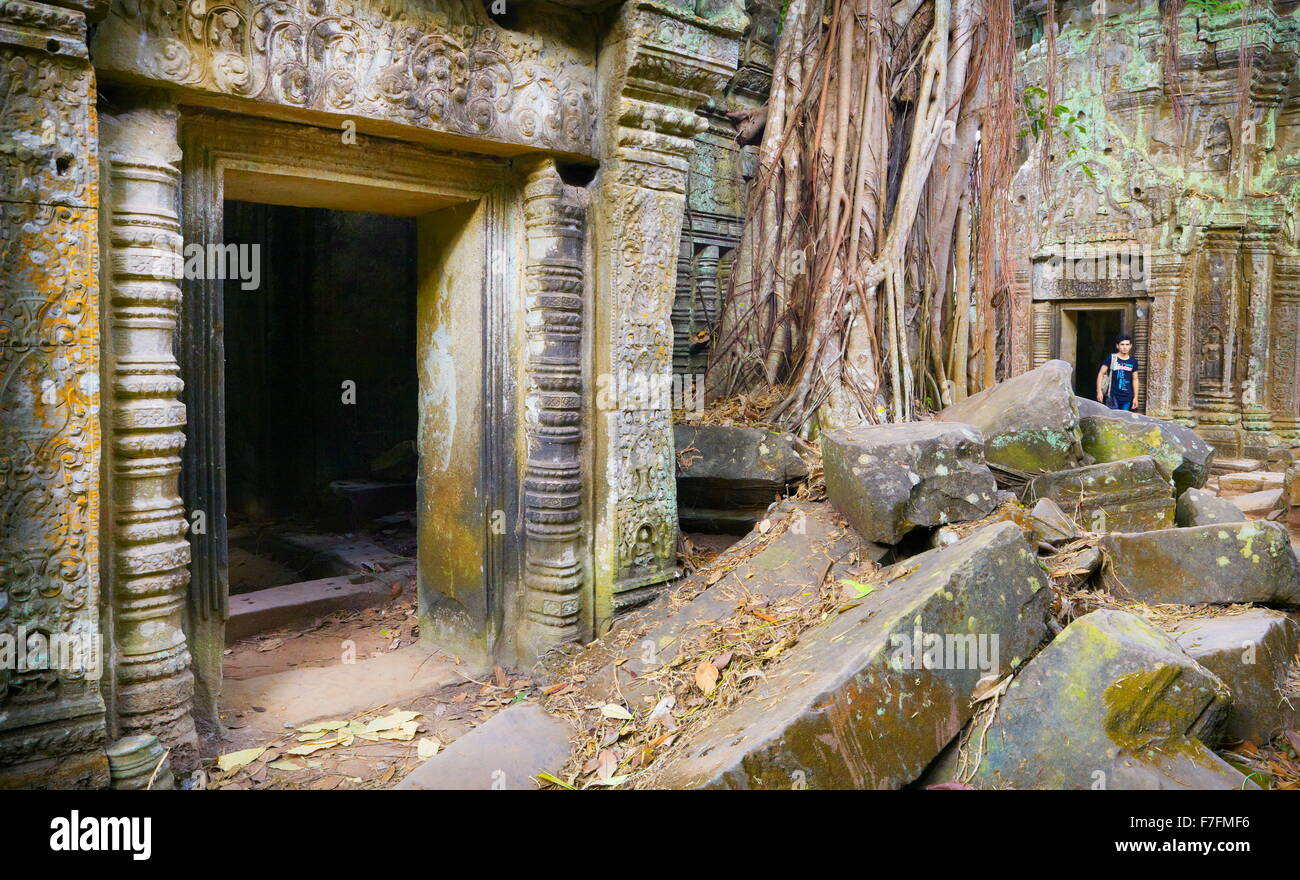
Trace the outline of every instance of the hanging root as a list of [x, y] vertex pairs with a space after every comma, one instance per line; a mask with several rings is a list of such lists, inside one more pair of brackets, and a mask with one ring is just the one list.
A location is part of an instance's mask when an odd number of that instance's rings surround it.
[[[759, 167], [710, 360], [706, 388], [711, 399], [785, 387], [771, 420], [806, 437], [817, 427], [872, 421], [902, 421], [971, 393], [986, 383], [993, 350], [992, 287], [997, 287], [1004, 212], [999, 206], [1015, 153], [1003, 112], [1015, 105], [1009, 80], [1014, 54], [1010, 0], [789, 0], [776, 57], [771, 97], [764, 111], [738, 118], [742, 139], [762, 125]], [[986, 366], [982, 373], [972, 367], [977, 356]]]

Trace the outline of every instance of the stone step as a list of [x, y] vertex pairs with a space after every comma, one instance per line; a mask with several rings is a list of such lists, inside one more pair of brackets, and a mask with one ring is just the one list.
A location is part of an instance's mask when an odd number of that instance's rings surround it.
[[230, 597], [230, 614], [225, 627], [226, 644], [230, 644], [256, 634], [298, 623], [305, 623], [336, 611], [360, 609], [382, 605], [394, 598], [394, 585], [400, 596], [401, 580], [391, 584], [376, 577], [355, 575], [326, 578], [289, 584], [237, 595]]
[[446, 749], [413, 770], [395, 789], [402, 790], [533, 790], [537, 788], [535, 777], [542, 772], [556, 774], [562, 769], [570, 755], [572, 729], [564, 722], [549, 715], [536, 703], [520, 703], [504, 710], [454, 741]]

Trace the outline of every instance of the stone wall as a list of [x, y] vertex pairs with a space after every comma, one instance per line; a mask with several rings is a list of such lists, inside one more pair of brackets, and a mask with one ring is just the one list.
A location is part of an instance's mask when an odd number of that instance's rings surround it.
[[[1017, 373], [1061, 354], [1064, 312], [1085, 305], [1126, 307], [1144, 373], [1146, 412], [1196, 427], [1225, 457], [1262, 456], [1268, 447], [1300, 438], [1297, 327], [1300, 305], [1296, 162], [1300, 136], [1300, 102], [1296, 98], [1297, 16], [1294, 2], [1252, 2], [1233, 12], [1204, 13], [1190, 3], [1175, 23], [1164, 19], [1155, 0], [1057, 3], [1056, 101], [1066, 109], [1050, 140], [1026, 137], [1026, 161], [1014, 182], [1016, 263], [1009, 275], [1014, 292], [1009, 355]], [[1046, 1], [1018, 5], [1021, 61], [1028, 85], [1047, 89]]]
[[[490, 20], [478, 0], [394, 0], [189, 3], [119, 0], [93, 8], [76, 0], [0, 2], [0, 169], [5, 197], [0, 208], [0, 635], [27, 628], [81, 636], [106, 654], [102, 679], [92, 669], [0, 670], [0, 785], [96, 786], [107, 783], [105, 744], [124, 733], [157, 733], [182, 772], [197, 763], [197, 736], [219, 728], [222, 632], [227, 606], [221, 281], [181, 272], [184, 246], [220, 244], [225, 198], [419, 216], [422, 503], [420, 570], [422, 633], [473, 660], [528, 660], [561, 641], [591, 638], [619, 610], [644, 600], [675, 572], [676, 518], [668, 402], [594, 393], [604, 378], [664, 380], [671, 376], [673, 294], [691, 158], [725, 85], [734, 76], [746, 14], [736, 0], [525, 5], [506, 28]], [[715, 179], [735, 182], [735, 152], [720, 127], [702, 139]], [[696, 218], [729, 218], [739, 199], [721, 187], [696, 191], [689, 203]], [[589, 188], [566, 182], [565, 165], [595, 160], [601, 165]], [[85, 39], [87, 14], [99, 20], [89, 64]], [[97, 92], [106, 93], [98, 132]]]
[[[0, 4], [0, 295], [0, 638], [29, 645], [39, 654], [42, 644], [59, 637], [93, 650], [101, 643], [100, 488], [101, 439], [100, 396], [99, 181], [96, 88], [84, 41], [89, 3], [53, 4], [8, 0]], [[64, 787], [106, 785], [109, 771], [103, 749], [108, 734], [99, 668], [46, 669], [35, 656], [30, 663], [11, 658], [0, 671], [0, 786]]]

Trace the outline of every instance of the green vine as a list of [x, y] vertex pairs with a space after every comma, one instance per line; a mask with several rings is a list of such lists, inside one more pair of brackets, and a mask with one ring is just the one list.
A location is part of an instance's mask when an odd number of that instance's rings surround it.
[[[1027, 86], [1024, 91], [1022, 105], [1026, 119], [1025, 127], [1019, 130], [1017, 137], [1032, 137], [1038, 139], [1047, 129], [1049, 118], [1049, 111], [1046, 105], [1047, 92], [1038, 86]], [[1058, 121], [1054, 129], [1064, 137], [1066, 145], [1065, 158], [1074, 158], [1082, 149], [1078, 136], [1087, 134], [1087, 128], [1080, 122], [1079, 114], [1063, 104], [1056, 104], [1050, 110], [1050, 115]], [[1083, 162], [1079, 167], [1089, 179], [1095, 179], [1096, 175], [1087, 163]]]

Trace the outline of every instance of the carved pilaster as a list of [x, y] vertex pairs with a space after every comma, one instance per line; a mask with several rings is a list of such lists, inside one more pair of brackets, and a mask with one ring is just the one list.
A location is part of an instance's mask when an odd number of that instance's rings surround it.
[[694, 110], [717, 92], [735, 71], [743, 16], [719, 16], [710, 20], [648, 2], [628, 2], [620, 10], [599, 62], [606, 74], [600, 147], [602, 162], [593, 212], [597, 297], [594, 372], [607, 391], [595, 425], [595, 585], [597, 622], [649, 596], [647, 588], [675, 576], [677, 526], [670, 402], [672, 339], [671, 315], [687, 172], [693, 138], [708, 125]]
[[1177, 333], [1176, 319], [1182, 299], [1181, 294], [1184, 265], [1181, 255], [1173, 253], [1152, 254], [1145, 267], [1147, 288], [1152, 297], [1149, 306], [1149, 335], [1146, 358], [1138, 360], [1145, 372], [1142, 390], [1146, 399], [1146, 414], [1161, 418], [1174, 418], [1176, 408], [1187, 417], [1191, 415], [1186, 396], [1179, 392], [1186, 389], [1185, 375], [1178, 354], [1184, 350], [1175, 344]]
[[178, 212], [179, 159], [176, 109], [132, 96], [118, 96], [102, 125], [102, 146], [108, 178], [108, 233], [107, 278], [111, 306], [107, 324], [111, 339], [106, 388], [111, 426], [110, 467], [113, 531], [110, 577], [114, 631], [117, 725], [122, 735], [155, 734], [172, 751], [172, 764], [183, 771], [195, 761], [195, 731], [189, 708], [194, 687], [182, 617], [191, 550], [185, 537], [187, 522], [178, 487], [186, 412], [178, 397], [183, 387], [173, 346], [181, 297], [182, 242]]
[[1244, 428], [1249, 431], [1267, 432], [1273, 428], [1269, 404], [1270, 329], [1272, 324], [1272, 290], [1274, 261], [1273, 246], [1273, 229], [1251, 230], [1244, 236], [1246, 301], [1247, 311], [1245, 326], [1248, 336], [1244, 361], [1245, 371], [1242, 381], [1241, 398]]
[[1300, 435], [1300, 261], [1293, 257], [1284, 257], [1277, 260], [1273, 289], [1271, 364], [1270, 368], [1271, 390], [1269, 404], [1273, 414], [1274, 428], [1281, 436], [1292, 439]]
[[1046, 363], [1053, 356], [1051, 351], [1053, 331], [1053, 305], [1049, 302], [1033, 302], [1032, 367], [1036, 368]]
[[99, 393], [98, 178], [96, 163], [96, 94], [84, 41], [88, 6], [6, 0], [0, 4], [0, 634], [35, 651], [0, 671], [0, 787], [94, 787], [108, 784], [105, 713], [99, 678], [103, 666], [99, 614], [100, 440]]
[[528, 253], [525, 274], [525, 421], [526, 457], [524, 483], [525, 557], [524, 561], [525, 613], [529, 628], [524, 637], [526, 653], [536, 654], [557, 643], [580, 639], [582, 602], [585, 583], [583, 509], [583, 469], [580, 457], [583, 399], [582, 353], [583, 349], [584, 246], [587, 206], [587, 191], [563, 183], [552, 160], [542, 160], [528, 174], [523, 198]]

